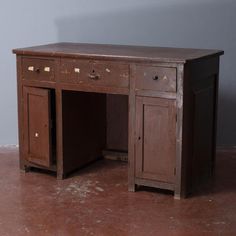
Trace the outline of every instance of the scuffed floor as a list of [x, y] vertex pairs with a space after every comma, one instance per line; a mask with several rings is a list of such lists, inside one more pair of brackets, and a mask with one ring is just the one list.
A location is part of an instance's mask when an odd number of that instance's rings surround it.
[[142, 189], [135, 193], [127, 192], [127, 165], [124, 163], [105, 160], [99, 161], [86, 168], [67, 179], [62, 181], [57, 180], [54, 175], [38, 172], [21, 173], [18, 168], [18, 154], [16, 148], [5, 147], [0, 149], [0, 236], [19, 236], [23, 235], [44, 236], [82, 236], [86, 235], [109, 236], [125, 236], [129, 235], [140, 236], [159, 235], [163, 236], [174, 235], [201, 235], [236, 235], [236, 152], [219, 151], [218, 153], [215, 179], [206, 186], [204, 190], [191, 198], [178, 201], [170, 194], [151, 189]]

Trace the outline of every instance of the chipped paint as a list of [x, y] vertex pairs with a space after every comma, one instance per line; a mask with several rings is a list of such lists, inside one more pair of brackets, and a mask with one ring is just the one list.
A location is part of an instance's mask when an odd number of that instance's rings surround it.
[[50, 70], [50, 67], [44, 67], [44, 71], [46, 72], [50, 72], [51, 68]]
[[80, 68], [75, 68], [74, 71], [76, 73], [80, 73]]
[[105, 190], [100, 187], [95, 187], [96, 190], [100, 192], [105, 192], [103, 191]]
[[59, 196], [61, 195], [61, 196], [69, 193], [70, 194], [79, 198], [80, 199], [81, 199], [80, 203], [84, 204], [85, 203], [83, 199], [86, 199], [90, 194], [97, 195], [98, 195], [98, 192], [102, 192], [106, 191], [101, 187], [96, 185], [99, 184], [99, 181], [94, 181], [88, 180], [84, 181], [80, 180], [74, 180], [73, 182], [68, 185], [62, 187], [58, 186], [55, 187], [55, 194]]

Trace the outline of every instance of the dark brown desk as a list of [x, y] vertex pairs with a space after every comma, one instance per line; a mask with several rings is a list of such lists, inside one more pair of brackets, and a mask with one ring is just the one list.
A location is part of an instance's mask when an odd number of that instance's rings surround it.
[[219, 57], [224, 51], [130, 46], [60, 43], [54, 44], [13, 50], [17, 57], [20, 161], [21, 170], [28, 170], [31, 166], [55, 171], [59, 179], [63, 179], [66, 175], [74, 170], [82, 167], [100, 157], [105, 149], [128, 151], [128, 185], [130, 191], [134, 191], [136, 185], [142, 185], [172, 190], [177, 198], [183, 197], [211, 175], [214, 168], [216, 138], [217, 102], [219, 71]]

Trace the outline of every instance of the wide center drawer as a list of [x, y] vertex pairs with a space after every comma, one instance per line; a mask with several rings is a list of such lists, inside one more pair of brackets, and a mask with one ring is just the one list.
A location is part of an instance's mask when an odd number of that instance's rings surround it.
[[93, 61], [81, 60], [65, 59], [61, 59], [60, 74], [60, 81], [67, 83], [72, 83], [88, 85], [95, 86], [114, 87], [129, 88], [129, 65], [116, 62]]
[[141, 90], [153, 90], [163, 92], [176, 92], [176, 88], [177, 82], [176, 83], [177, 72], [176, 68], [167, 67], [155, 66], [137, 65], [135, 70], [134, 72], [134, 76], [136, 80], [136, 89]]
[[46, 81], [54, 81], [55, 79], [55, 64], [53, 58], [51, 61], [50, 59], [36, 58], [27, 57], [22, 59], [22, 71], [23, 79], [29, 80]]

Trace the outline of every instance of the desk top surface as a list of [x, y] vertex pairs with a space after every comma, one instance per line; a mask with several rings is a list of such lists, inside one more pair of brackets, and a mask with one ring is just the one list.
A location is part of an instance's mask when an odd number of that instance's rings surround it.
[[86, 58], [103, 59], [111, 59], [134, 60], [140, 61], [145, 60], [154, 61], [169, 62], [186, 63], [184, 62], [210, 57], [219, 56], [224, 54], [224, 52], [220, 50], [196, 49], [177, 48], [157, 47], [137, 46], [119, 45], [97, 44], [73, 43], [57, 43], [55, 44], [51, 44], [32, 47], [18, 49], [14, 49], [12, 53], [23, 55], [55, 56], [62, 57]]

